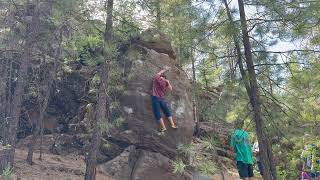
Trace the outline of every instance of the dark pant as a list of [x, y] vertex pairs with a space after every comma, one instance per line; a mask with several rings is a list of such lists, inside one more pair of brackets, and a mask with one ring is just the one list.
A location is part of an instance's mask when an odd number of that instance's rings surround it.
[[308, 175], [312, 178], [319, 177], [319, 172], [309, 172]]
[[166, 117], [170, 117], [171, 115], [170, 110], [167, 104], [163, 98], [155, 97], [157, 96], [152, 96], [152, 106], [154, 115], [157, 121], [158, 119], [158, 122], [161, 118], [161, 108], [162, 110], [166, 116]]
[[258, 169], [261, 175], [263, 175], [262, 166], [262, 162], [261, 161], [257, 161], [257, 163]]
[[252, 164], [246, 164], [240, 161], [237, 161], [237, 167], [239, 174], [240, 178], [242, 179], [250, 177], [253, 177], [253, 168]]

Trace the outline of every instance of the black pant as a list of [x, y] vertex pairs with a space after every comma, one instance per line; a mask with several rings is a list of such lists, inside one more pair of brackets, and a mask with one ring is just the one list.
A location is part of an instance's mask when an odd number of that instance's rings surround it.
[[258, 169], [261, 175], [263, 175], [262, 166], [262, 162], [261, 161], [257, 161], [257, 163]]
[[253, 168], [252, 164], [246, 164], [241, 161], [237, 161], [237, 167], [239, 174], [240, 178], [242, 179], [250, 177], [251, 177], [255, 176], [253, 174]]

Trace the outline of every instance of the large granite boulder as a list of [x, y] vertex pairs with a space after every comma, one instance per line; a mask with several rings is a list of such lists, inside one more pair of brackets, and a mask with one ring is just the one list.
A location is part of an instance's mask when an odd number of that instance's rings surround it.
[[121, 153], [121, 154], [112, 160], [106, 163], [99, 165], [97, 169], [99, 173], [107, 175], [110, 179], [119, 180], [180, 180], [191, 180], [193, 176], [186, 173], [182, 174], [173, 174], [172, 160], [165, 156], [159, 153], [156, 153], [139, 149], [134, 146], [130, 146]]
[[140, 35], [132, 39], [133, 43], [136, 43], [141, 45], [149, 49], [152, 49], [160, 53], [162, 53], [167, 54], [170, 58], [174, 59], [176, 58], [176, 54], [173, 49], [167, 37], [162, 33], [155, 29], [149, 29], [145, 31]]
[[[115, 131], [109, 139], [113, 141], [121, 142], [125, 142], [150, 151], [161, 153], [166, 156], [172, 158], [176, 156], [176, 146], [179, 144], [186, 144], [191, 142], [194, 128], [194, 124], [192, 112], [191, 84], [186, 74], [183, 70], [176, 66], [176, 61], [167, 54], [151, 49], [153, 46], [144, 47], [147, 42], [141, 42], [141, 38], [139, 42], [135, 41], [129, 46], [122, 59], [126, 62], [125, 66], [126, 81], [125, 86], [126, 88], [121, 97], [119, 98], [125, 120], [123, 128]], [[168, 121], [164, 121], [168, 129], [164, 135], [159, 135], [157, 131], [159, 125], [153, 116], [151, 102], [151, 83], [154, 75], [166, 67], [171, 67], [170, 71], [166, 74], [173, 87], [173, 91], [167, 93], [166, 99], [172, 113], [174, 119], [179, 128], [178, 130], [171, 129]], [[160, 38], [151, 38], [155, 44], [158, 44], [155, 39], [160, 40], [159, 44], [167, 43], [165, 47], [171, 48], [169, 41], [163, 41], [162, 34], [153, 34]]]
[[[122, 127], [114, 130], [106, 139], [115, 144], [121, 145], [124, 151], [113, 159], [100, 165], [98, 170], [108, 175], [111, 179], [120, 180], [124, 179], [141, 180], [147, 180], [151, 179], [156, 180], [175, 180], [192, 179], [192, 175], [183, 174], [179, 175], [173, 173], [172, 163], [177, 155], [177, 145], [191, 143], [194, 129], [194, 123], [192, 113], [192, 109], [191, 84], [185, 72], [177, 66], [173, 50], [169, 42], [162, 34], [155, 31], [147, 31], [142, 34], [140, 38], [135, 38], [124, 51], [120, 59], [120, 63], [124, 73], [125, 90], [119, 98], [122, 115], [125, 120]], [[168, 120], [164, 120], [168, 130], [161, 136], [157, 130], [159, 126], [152, 113], [151, 98], [151, 84], [153, 76], [158, 72], [167, 67], [171, 67], [170, 71], [166, 74], [173, 87], [173, 91], [167, 93], [166, 100], [171, 109], [172, 115], [179, 129], [175, 130], [170, 128]]]
[[[101, 163], [98, 170], [107, 174], [110, 179], [120, 180], [125, 179], [151, 179], [158, 180], [192, 179], [192, 175], [178, 175], [173, 173], [172, 164], [177, 155], [177, 146], [180, 144], [188, 144], [192, 142], [194, 127], [194, 123], [192, 113], [191, 83], [186, 74], [181, 68], [176, 65], [175, 54], [168, 39], [160, 33], [156, 31], [147, 31], [130, 41], [126, 47], [122, 48], [117, 62], [120, 70], [124, 75], [122, 81], [118, 83], [124, 83], [125, 89], [123, 92], [117, 92], [118, 99], [120, 104], [119, 109], [121, 116], [124, 121], [121, 126], [114, 129], [109, 133], [104, 135], [98, 156], [98, 162]], [[87, 102], [94, 102], [93, 98], [88, 97], [88, 82], [94, 75], [98, 67], [81, 66], [81, 64], [71, 63], [60, 73], [50, 96], [49, 105], [46, 113], [55, 118], [56, 126], [52, 132], [59, 134], [64, 133], [64, 135], [51, 135], [46, 142], [48, 152], [63, 155], [72, 153], [85, 154], [90, 148], [90, 138], [87, 129], [84, 125], [85, 109]], [[166, 99], [172, 113], [172, 115], [179, 129], [175, 130], [170, 128], [169, 122], [165, 120], [166, 125], [168, 129], [163, 136], [158, 133], [159, 124], [155, 119], [152, 112], [151, 99], [151, 85], [152, 79], [156, 73], [167, 67], [171, 68], [167, 75], [173, 87], [173, 91], [167, 93]], [[26, 147], [26, 143], [21, 143], [23, 147]]]

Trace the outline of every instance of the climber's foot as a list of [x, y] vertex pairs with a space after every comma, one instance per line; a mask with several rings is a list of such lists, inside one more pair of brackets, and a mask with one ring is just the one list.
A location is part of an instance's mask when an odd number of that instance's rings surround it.
[[177, 129], [179, 128], [175, 125], [171, 125], [171, 128], [173, 129]]
[[159, 131], [161, 133], [163, 133], [168, 129], [164, 128], [160, 128]]
[[165, 134], [166, 128], [160, 128], [159, 130], [158, 128], [158, 133], [156, 133], [160, 136], [163, 136]]

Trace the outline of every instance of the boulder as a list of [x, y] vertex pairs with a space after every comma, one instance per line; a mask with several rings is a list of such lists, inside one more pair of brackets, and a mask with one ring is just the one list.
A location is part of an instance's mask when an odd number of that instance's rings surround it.
[[[188, 144], [192, 142], [194, 127], [192, 112], [191, 82], [184, 71], [180, 67], [176, 66], [175, 54], [170, 43], [163, 34], [153, 31], [146, 31], [140, 36], [131, 41], [125, 49], [122, 49], [117, 62], [123, 75], [122, 82], [125, 88], [122, 92], [117, 92], [117, 98], [120, 104], [119, 113], [123, 121], [122, 125], [114, 129], [109, 133], [104, 135], [97, 159], [100, 164], [98, 170], [104, 173], [110, 179], [120, 180], [123, 179], [153, 179], [158, 180], [192, 179], [192, 175], [185, 174], [181, 175], [177, 175], [172, 172], [172, 161], [177, 155], [177, 146], [180, 144]], [[55, 82], [55, 89], [52, 89], [47, 112], [51, 116], [55, 117], [58, 124], [57, 130], [59, 135], [51, 135], [45, 136], [45, 150], [55, 154], [66, 155], [71, 153], [83, 155], [87, 153], [90, 147], [90, 135], [84, 123], [85, 105], [89, 102], [93, 102], [92, 98], [88, 97], [88, 82], [94, 75], [96, 68], [84, 66], [72, 62], [59, 73], [57, 82]], [[151, 103], [151, 86], [152, 80], [155, 74], [166, 67], [171, 67], [170, 71], [166, 74], [173, 87], [173, 91], [167, 93], [166, 100], [171, 110], [174, 119], [179, 129], [175, 130], [170, 128], [169, 121], [164, 120], [168, 130], [162, 136], [158, 132], [159, 125], [153, 115]], [[25, 148], [28, 142], [28, 137], [25, 143], [21, 143]]]
[[[147, 42], [143, 41], [141, 37], [140, 42], [134, 42], [130, 45], [122, 58], [126, 61], [124, 66], [124, 70], [126, 75], [125, 82], [125, 90], [119, 98], [122, 109], [124, 119], [123, 128], [117, 129], [108, 139], [115, 142], [123, 142], [129, 144], [154, 152], [158, 152], [170, 158], [174, 158], [176, 154], [176, 146], [179, 144], [186, 144], [191, 143], [194, 129], [194, 123], [192, 113], [191, 83], [184, 71], [175, 65], [176, 61], [167, 54], [160, 52], [168, 52], [164, 51], [155, 50], [153, 46], [146, 46]], [[166, 67], [171, 67], [170, 71], [166, 74], [173, 87], [173, 91], [167, 93], [166, 99], [172, 113], [172, 115], [179, 129], [175, 130], [170, 128], [168, 121], [165, 121], [167, 128], [165, 135], [159, 135], [157, 131], [159, 124], [155, 119], [152, 111], [151, 100], [151, 83], [154, 75]], [[154, 39], [151, 41], [155, 44], [165, 43], [167, 48], [173, 51], [169, 42], [163, 40], [162, 34], [155, 34], [150, 37], [158, 36], [158, 41]]]
[[136, 180], [186, 180], [192, 179], [192, 176], [187, 174], [174, 174], [172, 166], [172, 160], [166, 157], [159, 153], [150, 152], [145, 150], [139, 149], [134, 146], [130, 146], [122, 152], [119, 156], [112, 160], [106, 163], [99, 165], [97, 169], [99, 173], [104, 174], [112, 179], [119, 180], [125, 179]]
[[[82, 65], [76, 62], [71, 62], [67, 64], [64, 64], [61, 70], [57, 74], [57, 78], [54, 82], [51, 90], [47, 109], [44, 115], [43, 123], [45, 132], [45, 134], [60, 133], [68, 133], [71, 131], [78, 131], [78, 133], [85, 133], [79, 131], [76, 129], [69, 129], [70, 124], [76, 124], [83, 120], [84, 114], [84, 108], [87, 102], [91, 100], [88, 96], [88, 81], [95, 73], [96, 69], [88, 66], [85, 66], [80, 69], [76, 66]], [[20, 139], [24, 138], [32, 134], [32, 124], [39, 124], [39, 119], [40, 115], [38, 101], [36, 98], [28, 97], [23, 103], [24, 108], [24, 112], [23, 112], [19, 122], [18, 137]]]
[[[192, 175], [188, 174], [173, 174], [172, 160], [177, 156], [177, 145], [182, 144], [188, 144], [192, 142], [194, 127], [194, 123], [192, 113], [191, 83], [186, 74], [183, 70], [176, 66], [176, 62], [174, 58], [174, 52], [169, 42], [162, 34], [155, 31], [149, 31], [142, 33], [141, 38], [136, 38], [127, 48], [123, 53], [119, 61], [126, 77], [124, 79], [125, 89], [119, 97], [122, 117], [125, 119], [121, 127], [116, 129], [104, 138], [113, 144], [118, 145], [119, 150], [123, 147], [123, 152], [108, 162], [101, 164], [97, 170], [104, 174], [111, 179], [120, 180], [120, 179], [145, 180], [153, 179], [154, 180], [177, 180], [192, 179]], [[172, 113], [172, 115], [179, 129], [175, 130], [170, 128], [169, 122], [165, 120], [167, 130], [164, 135], [160, 135], [157, 130], [159, 126], [153, 115], [151, 103], [151, 86], [152, 80], [155, 74], [166, 67], [171, 67], [170, 71], [166, 74], [173, 87], [173, 91], [167, 93], [166, 99]]]
[[149, 49], [152, 49], [156, 51], [157, 52], [167, 54], [170, 58], [174, 59], [176, 58], [176, 54], [172, 47], [168, 38], [162, 33], [155, 29], [149, 29], [145, 31], [140, 35], [134, 38], [133, 37], [133, 42], [141, 45]]

